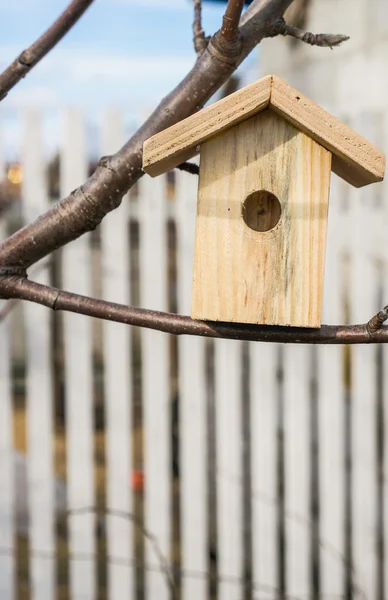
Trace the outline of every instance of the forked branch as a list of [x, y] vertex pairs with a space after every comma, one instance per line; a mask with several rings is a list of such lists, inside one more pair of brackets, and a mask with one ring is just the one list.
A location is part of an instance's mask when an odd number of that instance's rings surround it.
[[57, 44], [79, 19], [94, 0], [73, 0], [64, 11], [52, 25], [28, 48], [21, 53], [0, 75], [0, 102], [7, 94], [21, 79], [25, 77], [32, 68]]

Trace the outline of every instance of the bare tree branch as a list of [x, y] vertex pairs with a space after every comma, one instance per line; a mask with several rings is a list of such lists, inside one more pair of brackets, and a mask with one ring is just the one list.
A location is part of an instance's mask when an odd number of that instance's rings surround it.
[[340, 35], [330, 34], [316, 34], [309, 32], [307, 32], [294, 26], [288, 24], [282, 19], [281, 19], [274, 31], [274, 35], [290, 36], [312, 46], [324, 47], [328, 47], [332, 48], [340, 45], [344, 42], [350, 39], [349, 36], [338, 34]]
[[194, 10], [193, 33], [193, 40], [194, 48], [198, 56], [202, 54], [206, 47], [210, 38], [207, 38], [202, 27], [202, 0], [194, 0]]
[[102, 158], [95, 172], [85, 183], [35, 221], [18, 231], [0, 245], [0, 266], [27, 268], [56, 249], [96, 228], [106, 214], [120, 205], [123, 196], [142, 175], [142, 149], [144, 141], [153, 135], [198, 111], [203, 105], [228, 78], [249, 53], [262, 39], [273, 35], [273, 29], [293, 0], [255, 0], [250, 18], [245, 18], [240, 30], [242, 45], [225, 39], [217, 33], [211, 39], [206, 49], [188, 74], [169, 95], [164, 98], [151, 116], [119, 152], [112, 156]]
[[32, 68], [57, 44], [79, 19], [94, 0], [73, 0], [65, 10], [51, 26], [27, 49], [22, 52], [0, 75], [0, 102], [7, 94], [21, 79], [25, 77]]
[[67, 311], [134, 326], [143, 327], [177, 335], [193, 335], [206, 337], [268, 342], [308, 344], [357, 344], [388, 343], [388, 327], [381, 327], [373, 332], [369, 324], [332, 326], [324, 325], [319, 329], [246, 325], [197, 321], [185, 316], [125, 306], [115, 303], [71, 293], [30, 281], [23, 277], [11, 276], [2, 276], [0, 280], [0, 298], [18, 298], [34, 302], [55, 310]]

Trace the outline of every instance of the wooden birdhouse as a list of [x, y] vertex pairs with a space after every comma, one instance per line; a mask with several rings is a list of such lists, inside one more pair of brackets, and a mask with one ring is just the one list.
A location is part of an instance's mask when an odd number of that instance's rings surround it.
[[192, 300], [192, 317], [201, 320], [320, 328], [330, 180], [332, 170], [353, 186], [360, 187], [384, 179], [385, 157], [381, 152], [351, 129], [275, 76], [268, 76], [212, 105], [147, 140], [144, 145], [143, 170], [153, 177], [179, 165], [200, 151], [200, 164]]

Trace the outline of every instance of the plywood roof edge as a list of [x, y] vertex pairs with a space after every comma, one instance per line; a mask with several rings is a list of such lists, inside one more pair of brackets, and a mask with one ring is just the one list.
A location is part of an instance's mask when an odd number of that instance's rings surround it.
[[269, 107], [273, 77], [269, 75], [209, 106], [146, 140], [143, 146], [143, 170], [151, 176], [156, 176], [173, 168], [197, 154], [196, 147], [208, 139], [264, 110]]
[[385, 155], [372, 144], [325, 110], [275, 75], [269, 75], [209, 106], [146, 140], [143, 147], [143, 170], [152, 176], [156, 176], [173, 168], [194, 156], [198, 153], [197, 146], [209, 139], [268, 108], [273, 110], [333, 154], [333, 170], [341, 177], [354, 186], [359, 187], [383, 180], [385, 171]]
[[384, 154], [371, 143], [327, 111], [276, 76], [272, 76], [272, 83], [269, 107], [333, 154], [333, 170], [341, 177], [356, 187], [360, 187], [383, 180], [385, 172], [386, 159]]

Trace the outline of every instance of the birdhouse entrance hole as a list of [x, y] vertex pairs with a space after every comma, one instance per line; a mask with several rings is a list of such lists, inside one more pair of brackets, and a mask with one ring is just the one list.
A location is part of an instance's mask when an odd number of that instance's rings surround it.
[[281, 206], [277, 197], [271, 192], [264, 190], [260, 190], [252, 193], [247, 196], [242, 207], [242, 213], [243, 219], [247, 226], [253, 230], [259, 232], [265, 232], [274, 228], [279, 221], [281, 214]]

